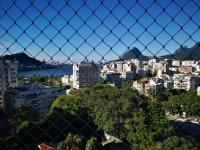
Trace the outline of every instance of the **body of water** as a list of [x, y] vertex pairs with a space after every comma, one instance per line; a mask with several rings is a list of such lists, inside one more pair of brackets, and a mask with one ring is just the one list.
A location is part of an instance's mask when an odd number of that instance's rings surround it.
[[49, 76], [60, 77], [64, 75], [71, 75], [72, 73], [72, 66], [63, 66], [59, 68], [47, 69], [34, 70], [22, 71], [17, 74], [22, 75], [25, 77], [29, 77], [34, 75]]

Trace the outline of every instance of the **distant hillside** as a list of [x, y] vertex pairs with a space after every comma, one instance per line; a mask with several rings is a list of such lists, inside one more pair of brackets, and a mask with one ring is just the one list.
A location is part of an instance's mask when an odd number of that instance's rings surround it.
[[182, 47], [177, 50], [171, 55], [167, 55], [160, 57], [163, 58], [171, 58], [181, 60], [200, 60], [200, 42], [196, 43], [193, 47], [189, 48], [186, 47]]
[[37, 60], [34, 58], [29, 57], [27, 54], [23, 53], [16, 53], [18, 54], [6, 55], [1, 57], [2, 59], [7, 60], [15, 60], [19, 62], [19, 64], [21, 64], [25, 66], [39, 66], [43, 64], [41, 61]]
[[143, 55], [140, 51], [140, 50], [135, 47], [131, 49], [130, 49], [123, 54], [120, 58], [123, 60], [137, 59], [141, 60], [145, 60], [150, 59], [148, 57]]
[[[189, 48], [185, 47], [182, 47], [177, 50], [172, 54], [170, 55], [166, 55], [158, 57], [157, 59], [169, 59], [186, 60], [200, 60], [200, 42], [196, 43], [193, 47]], [[121, 56], [121, 59], [124, 60], [136, 59], [143, 60], [148, 60], [153, 58], [153, 56], [144, 56], [140, 51], [140, 50], [135, 47], [131, 49], [130, 49]]]

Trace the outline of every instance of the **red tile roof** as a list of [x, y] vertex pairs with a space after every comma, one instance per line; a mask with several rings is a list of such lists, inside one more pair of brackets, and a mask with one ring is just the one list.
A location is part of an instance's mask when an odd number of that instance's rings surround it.
[[43, 144], [39, 144], [38, 146], [40, 150], [55, 150], [57, 149], [52, 146], [46, 143], [41, 143]]

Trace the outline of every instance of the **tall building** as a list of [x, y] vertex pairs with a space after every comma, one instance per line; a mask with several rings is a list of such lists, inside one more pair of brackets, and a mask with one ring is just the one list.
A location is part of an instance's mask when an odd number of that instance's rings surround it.
[[95, 64], [94, 62], [83, 62], [79, 64], [74, 64], [73, 67], [73, 88], [77, 89], [81, 88], [85, 86], [91, 86], [99, 83], [100, 81], [100, 68], [99, 64]]
[[177, 67], [181, 66], [181, 61], [179, 60], [173, 60], [172, 62], [172, 66], [176, 66]]
[[5, 91], [8, 87], [16, 87], [18, 86], [17, 73], [17, 63], [15, 61], [5, 60], [4, 60], [0, 58], [0, 110], [5, 110], [6, 103], [4, 99], [4, 95]]
[[188, 74], [189, 74], [195, 71], [195, 68], [192, 66], [182, 66], [184, 65], [180, 66], [179, 69], [178, 67], [179, 73]]
[[197, 90], [197, 95], [200, 96], [200, 87], [198, 87]]
[[73, 82], [73, 76], [71, 75], [63, 75], [65, 76], [61, 77], [61, 81], [63, 86], [70, 85], [68, 86], [72, 86]]
[[24, 85], [22, 86], [21, 86], [13, 88], [8, 88], [5, 93], [5, 99], [7, 103], [6, 108], [12, 113], [13, 108], [18, 108], [22, 106], [24, 106], [28, 107], [33, 111], [39, 116], [43, 116], [46, 112], [48, 112], [54, 100], [59, 96], [65, 95], [66, 91], [67, 90], [63, 87], [51, 87], [31, 85]]
[[182, 89], [187, 91], [194, 90], [198, 87], [199, 83], [199, 77], [197, 76], [188, 75], [180, 74], [176, 74], [173, 76], [174, 84], [174, 89]]

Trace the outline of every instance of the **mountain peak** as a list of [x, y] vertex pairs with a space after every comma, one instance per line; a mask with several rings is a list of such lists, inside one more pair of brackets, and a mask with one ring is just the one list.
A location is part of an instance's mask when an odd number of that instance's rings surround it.
[[143, 56], [139, 49], [135, 47], [134, 47], [130, 49], [125, 52], [121, 57], [122, 60], [139, 59], [143, 59], [146, 57], [144, 56]]
[[200, 60], [200, 42], [197, 42], [193, 47], [189, 48], [184, 46], [185, 47], [181, 47], [175, 51], [173, 55], [168, 55], [161, 57], [164, 58], [168, 58], [182, 60]]
[[200, 42], [198, 42], [192, 47], [196, 48], [200, 48]]
[[41, 61], [37, 60], [34, 58], [28, 56], [27, 54], [23, 53], [17, 53], [15, 54], [2, 56], [2, 59], [9, 60], [15, 60], [19, 62], [21, 64], [29, 66], [29, 65], [32, 66], [32, 65], [39, 66], [43, 64]]

